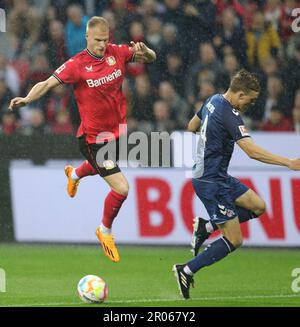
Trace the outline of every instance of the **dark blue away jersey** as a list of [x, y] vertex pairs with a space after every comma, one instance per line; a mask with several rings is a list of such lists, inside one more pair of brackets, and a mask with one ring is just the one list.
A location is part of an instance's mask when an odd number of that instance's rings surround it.
[[207, 181], [222, 180], [228, 176], [227, 171], [234, 147], [234, 143], [242, 138], [250, 136], [238, 111], [232, 107], [230, 103], [226, 100], [222, 94], [216, 94], [207, 99], [197, 114], [201, 121], [200, 136], [197, 146], [197, 153], [195, 163], [193, 170], [193, 178], [200, 178]]

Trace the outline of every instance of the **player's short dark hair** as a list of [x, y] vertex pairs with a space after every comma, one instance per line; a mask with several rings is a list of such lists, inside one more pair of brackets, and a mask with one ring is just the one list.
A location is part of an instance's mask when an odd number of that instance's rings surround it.
[[88, 20], [87, 25], [87, 29], [92, 28], [96, 26], [100, 26], [104, 27], [109, 28], [109, 26], [108, 22], [105, 18], [98, 16], [94, 16]]
[[258, 80], [255, 75], [251, 73], [244, 69], [242, 69], [236, 73], [231, 80], [229, 90], [235, 93], [241, 91], [242, 91], [246, 94], [247, 94], [252, 91], [256, 92], [260, 92], [261, 88]]

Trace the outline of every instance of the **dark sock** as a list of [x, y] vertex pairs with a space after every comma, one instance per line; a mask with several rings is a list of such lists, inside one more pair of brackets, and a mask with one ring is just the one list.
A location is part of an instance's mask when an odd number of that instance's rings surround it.
[[227, 255], [235, 250], [235, 248], [232, 244], [227, 238], [223, 236], [219, 239], [208, 245], [203, 252], [199, 254], [193, 259], [187, 263], [188, 266], [190, 270], [194, 273], [195, 273], [200, 269], [207, 266], [211, 265], [217, 262], [227, 256]]

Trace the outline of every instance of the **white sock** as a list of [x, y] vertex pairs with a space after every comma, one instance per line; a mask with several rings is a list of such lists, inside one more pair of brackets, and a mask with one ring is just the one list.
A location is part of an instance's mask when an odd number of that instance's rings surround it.
[[183, 269], [186, 274], [192, 276], [193, 276], [193, 273], [187, 265], [185, 265], [184, 269]]
[[205, 226], [208, 233], [212, 233], [214, 230], [214, 229], [210, 221], [208, 222], [207, 222]]
[[106, 227], [102, 224], [101, 223], [100, 228], [101, 232], [106, 235], [110, 235], [111, 233], [111, 229]]
[[71, 173], [71, 178], [76, 181], [80, 179], [77, 175], [76, 173], [76, 169], [74, 168]]

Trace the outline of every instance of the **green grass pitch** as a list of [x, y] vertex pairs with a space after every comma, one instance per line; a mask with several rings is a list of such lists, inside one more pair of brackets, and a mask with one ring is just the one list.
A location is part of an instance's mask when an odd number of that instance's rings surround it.
[[291, 274], [294, 268], [300, 268], [300, 257], [299, 250], [240, 249], [220, 262], [197, 273], [195, 277], [195, 288], [191, 290], [191, 300], [183, 300], [179, 295], [175, 278], [171, 270], [173, 264], [184, 262], [192, 258], [188, 247], [128, 246], [119, 246], [121, 261], [117, 263], [110, 262], [104, 255], [100, 246], [40, 245], [0, 244], [0, 268], [4, 269], [6, 274], [6, 292], [0, 293], [0, 306], [89, 306], [79, 300], [76, 290], [78, 281], [85, 275], [94, 274], [103, 278], [108, 286], [108, 297], [105, 303], [100, 305], [107, 308], [117, 306], [136, 307], [140, 306], [179, 307], [189, 306], [193, 307], [210, 306], [300, 306], [300, 293], [293, 293], [291, 286], [293, 278]]

